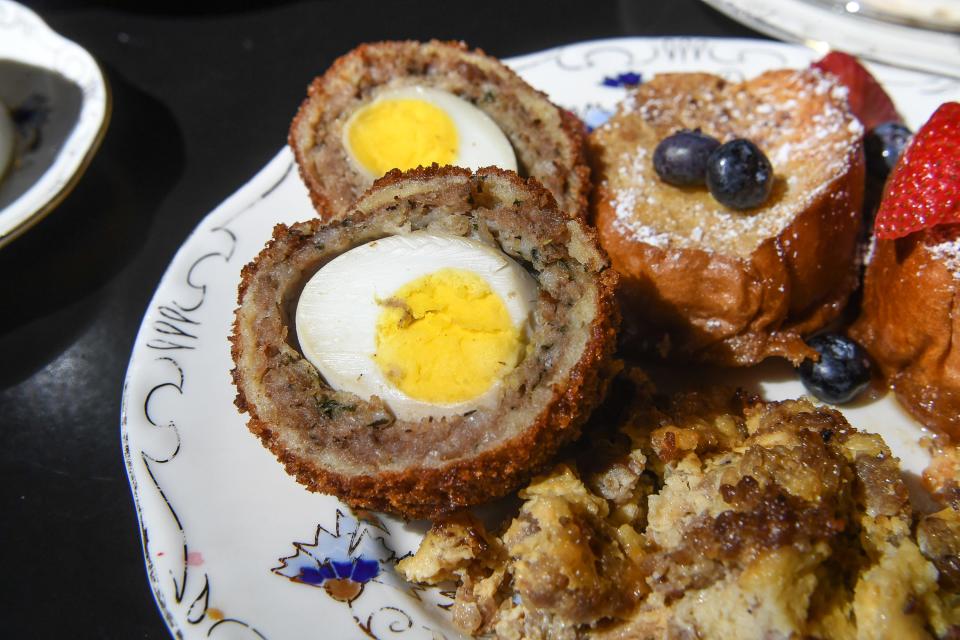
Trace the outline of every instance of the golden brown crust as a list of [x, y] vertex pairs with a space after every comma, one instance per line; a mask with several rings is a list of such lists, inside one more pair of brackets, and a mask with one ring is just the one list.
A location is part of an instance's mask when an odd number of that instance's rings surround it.
[[503, 638], [756, 638], [952, 637], [960, 628], [957, 588], [960, 584], [960, 515], [954, 507], [921, 517], [913, 512], [898, 463], [880, 436], [855, 430], [835, 409], [814, 406], [806, 400], [765, 403], [744, 393], [716, 389], [656, 397], [643, 373], [628, 367], [614, 384], [607, 405], [597, 412], [575, 455], [518, 492], [522, 503], [513, 519], [488, 533], [478, 521], [461, 519], [453, 526], [433, 526], [414, 555], [397, 564], [398, 573], [407, 579], [431, 584], [458, 579], [454, 608], [472, 614], [453, 618], [460, 629], [470, 634]]
[[[551, 195], [534, 181], [497, 169], [485, 169], [474, 174], [462, 169], [433, 167], [403, 172], [393, 171], [380, 180], [362, 197], [352, 215], [326, 226], [317, 219], [289, 227], [278, 225], [268, 246], [243, 271], [238, 297], [239, 306], [231, 340], [238, 408], [250, 415], [248, 426], [294, 477], [311, 490], [335, 494], [354, 507], [383, 510], [409, 517], [430, 517], [504, 495], [545, 464], [560, 446], [574, 439], [593, 407], [601, 400], [613, 371], [611, 363], [619, 317], [614, 294], [617, 278], [590, 229], [560, 213]], [[530, 398], [526, 406], [501, 408], [487, 416], [484, 409], [453, 420], [451, 429], [466, 432], [474, 423], [501, 430], [518, 413], [530, 418], [515, 434], [506, 429], [503, 439], [483, 446], [472, 440], [476, 454], [448, 451], [435, 460], [390, 467], [392, 462], [377, 463], [375, 454], [366, 451], [379, 441], [390, 456], [404, 456], [404, 438], [422, 441], [435, 435], [441, 449], [447, 421], [413, 423], [394, 420], [388, 425], [351, 431], [340, 424], [378, 414], [383, 405], [329, 389], [295, 349], [291, 349], [285, 318], [272, 316], [271, 309], [280, 309], [295, 283], [277, 281], [307, 263], [317, 266], [336, 255], [391, 228], [436, 228], [429, 225], [444, 225], [448, 232], [466, 220], [485, 224], [495, 236], [503, 223], [504, 237], [527, 227], [531, 243], [545, 242], [539, 254], [523, 256], [524, 248], [500, 246], [528, 264], [543, 288], [557, 258], [578, 274], [566, 285], [582, 287], [582, 297], [592, 299], [589, 321], [580, 329], [575, 327], [580, 307], [567, 308], [542, 296], [535, 313], [569, 322], [567, 354], [537, 343], [541, 334], [557, 336], [550, 328], [536, 329], [531, 339], [552, 365], [539, 370], [541, 378], [515, 395]], [[302, 412], [295, 398], [269, 397], [262, 388], [281, 373], [275, 388], [302, 385], [313, 399]], [[314, 405], [342, 407], [349, 402], [349, 413], [332, 420]], [[541, 361], [530, 356], [518, 368], [518, 380]], [[475, 211], [468, 210], [467, 199], [480, 200]], [[310, 275], [301, 273], [285, 277], [302, 279]], [[564, 296], [562, 285], [553, 294]], [[461, 199], [461, 210], [451, 208]]]
[[[707, 74], [671, 74], [654, 78], [609, 122], [589, 136], [589, 149], [597, 184], [591, 202], [593, 218], [616, 270], [622, 274], [621, 297], [624, 315], [623, 343], [629, 349], [681, 360], [690, 359], [725, 365], [746, 366], [775, 355], [798, 363], [813, 354], [801, 338], [838, 316], [857, 281], [855, 254], [865, 176], [859, 130], [842, 99], [818, 73], [781, 70], [734, 86]], [[778, 180], [771, 201], [756, 211], [738, 213], [725, 210], [703, 190], [673, 188], [656, 180], [650, 159], [657, 141], [677, 129], [696, 126], [724, 141], [738, 135], [755, 140], [771, 155]], [[834, 124], [822, 137], [831, 143], [799, 152], [801, 141], [816, 138], [818, 109], [829, 115]], [[669, 219], [702, 210], [716, 226], [687, 229]], [[624, 179], [642, 181], [637, 193], [624, 192]], [[795, 175], [808, 182], [802, 189], [791, 186]], [[708, 114], [723, 120], [694, 122]], [[762, 99], [779, 100], [766, 109]], [[647, 156], [628, 148], [638, 144]], [[790, 98], [796, 107], [781, 106]], [[756, 218], [755, 231], [747, 223]]]
[[585, 126], [576, 116], [552, 104], [545, 94], [532, 88], [514, 72], [479, 49], [470, 50], [464, 42], [426, 42], [407, 41], [367, 43], [338, 58], [329, 69], [310, 84], [307, 97], [301, 105], [291, 125], [288, 140], [315, 208], [323, 220], [333, 219], [347, 213], [355, 200], [369, 186], [369, 181], [352, 168], [340, 141], [339, 131], [346, 119], [381, 87], [416, 84], [445, 90], [471, 102], [494, 120], [513, 145], [522, 175], [534, 177], [553, 194], [562, 209], [581, 218], [586, 212], [590, 180], [585, 151]]
[[960, 512], [960, 445], [952, 445], [945, 443], [933, 451], [930, 463], [922, 473], [922, 481], [924, 486], [939, 503], [949, 505]]
[[960, 443], [960, 291], [960, 278], [930, 248], [960, 238], [960, 224], [932, 230], [922, 231], [897, 240], [877, 240], [865, 276], [861, 315], [851, 329], [851, 335], [865, 347], [876, 362], [899, 400], [917, 420], [950, 436], [956, 443]]

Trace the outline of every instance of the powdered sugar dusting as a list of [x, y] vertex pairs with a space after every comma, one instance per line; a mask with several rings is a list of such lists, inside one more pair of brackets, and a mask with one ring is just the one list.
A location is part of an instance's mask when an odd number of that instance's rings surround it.
[[[747, 256], [767, 237], [779, 235], [801, 211], [823, 196], [848, 172], [864, 130], [846, 107], [846, 89], [818, 70], [804, 70], [765, 76], [735, 91], [723, 80], [706, 76], [692, 79], [688, 85], [683, 77], [651, 89], [655, 81], [643, 86], [625, 102], [617, 116], [597, 131], [609, 169], [604, 181], [615, 216], [613, 227], [628, 238], [660, 247], [699, 248]], [[776, 175], [773, 194], [767, 205], [757, 210], [740, 212], [724, 208], [703, 189], [677, 188], [661, 182], [654, 171], [650, 156], [657, 141], [681, 128], [699, 128], [724, 142], [740, 136], [754, 141], [769, 156]]]
[[871, 263], [876, 252], [877, 240], [875, 234], [871, 233], [867, 241], [862, 248], [860, 265], [868, 265]]
[[960, 280], [960, 224], [936, 228], [928, 237], [927, 250], [948, 269], [955, 279]]

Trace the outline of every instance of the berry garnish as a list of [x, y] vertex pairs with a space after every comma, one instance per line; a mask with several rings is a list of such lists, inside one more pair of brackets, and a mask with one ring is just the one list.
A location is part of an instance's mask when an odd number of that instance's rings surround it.
[[915, 135], [889, 177], [875, 223], [876, 238], [889, 239], [903, 237], [917, 231], [948, 223], [960, 223], [960, 103], [950, 102], [942, 105]]
[[811, 65], [835, 76], [848, 88], [848, 102], [851, 110], [867, 131], [885, 122], [892, 121], [902, 121], [891, 99], [880, 84], [854, 56], [838, 51], [833, 51]]
[[910, 140], [912, 133], [909, 128], [898, 122], [892, 121], [880, 124], [867, 133], [864, 139], [864, 147], [868, 172], [874, 177], [882, 181], [886, 179]]
[[773, 178], [773, 170], [770, 162], [765, 155], [753, 142], [742, 138], [730, 141], [720, 146], [710, 155], [707, 165], [706, 183], [710, 192], [717, 201], [728, 207], [739, 210], [757, 207], [764, 203], [772, 190]]
[[841, 404], [851, 400], [869, 385], [871, 364], [866, 351], [858, 344], [844, 335], [831, 333], [818, 335], [808, 340], [807, 344], [819, 353], [819, 361], [805, 360], [799, 367], [800, 377], [805, 388], [820, 400], [833, 404]]
[[662, 180], [676, 186], [704, 185], [708, 158], [720, 144], [716, 139], [699, 131], [681, 130], [663, 139], [656, 147], [653, 158], [654, 169]]

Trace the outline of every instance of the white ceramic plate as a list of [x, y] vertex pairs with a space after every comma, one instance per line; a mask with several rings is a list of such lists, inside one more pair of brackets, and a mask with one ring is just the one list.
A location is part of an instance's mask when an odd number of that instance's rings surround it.
[[960, 78], [960, 33], [928, 29], [918, 26], [881, 19], [878, 14], [862, 11], [859, 3], [854, 0], [843, 3], [837, 1], [815, 0], [703, 0], [708, 4], [732, 18], [750, 27], [779, 39], [805, 44], [823, 53], [832, 48], [841, 50], [875, 61]]
[[[251, 180], [206, 217], [180, 249], [158, 287], [136, 339], [124, 388], [121, 432], [125, 459], [141, 528], [147, 574], [161, 612], [172, 633], [181, 638], [329, 638], [458, 638], [448, 619], [449, 594], [404, 585], [393, 573], [394, 559], [416, 548], [425, 525], [367, 513], [355, 514], [332, 497], [310, 493], [294, 481], [247, 430], [245, 417], [235, 409], [228, 341], [241, 268], [265, 245], [276, 222], [291, 223], [314, 215], [288, 149], [283, 149]], [[673, 38], [609, 40], [572, 45], [507, 61], [530, 82], [596, 125], [625, 93], [623, 85], [658, 72], [707, 70], [738, 80], [775, 67], [808, 65], [813, 53], [800, 47], [757, 41]], [[927, 458], [916, 442], [922, 431], [888, 397], [843, 410], [853, 423], [882, 433], [912, 475], [921, 472]], [[875, 67], [913, 127], [924, 121], [940, 102], [957, 96], [957, 83], [909, 72]], [[724, 380], [762, 390], [771, 400], [799, 396], [804, 391], [789, 366], [773, 363], [724, 375]]]
[[55, 33], [32, 11], [14, 2], [0, 0], [0, 100], [11, 110], [18, 110], [31, 139], [37, 134], [36, 144], [25, 145], [23, 136], [10, 171], [0, 181], [0, 247], [25, 231], [53, 209], [70, 191], [91, 160], [105, 133], [111, 109], [109, 89], [99, 66], [87, 50]]

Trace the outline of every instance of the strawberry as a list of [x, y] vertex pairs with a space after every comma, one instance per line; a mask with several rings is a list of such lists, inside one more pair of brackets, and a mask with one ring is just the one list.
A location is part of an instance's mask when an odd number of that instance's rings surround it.
[[835, 76], [848, 88], [848, 100], [851, 110], [860, 121], [865, 130], [869, 131], [879, 124], [890, 121], [903, 122], [891, 99], [879, 83], [855, 57], [839, 51], [833, 51], [810, 65]]
[[913, 232], [943, 224], [960, 223], [960, 103], [949, 102], [940, 106], [923, 127], [918, 131], [894, 168], [886, 184], [884, 196], [875, 219], [875, 234], [877, 238], [890, 239], [906, 236]]

